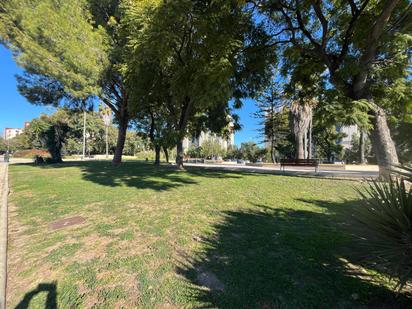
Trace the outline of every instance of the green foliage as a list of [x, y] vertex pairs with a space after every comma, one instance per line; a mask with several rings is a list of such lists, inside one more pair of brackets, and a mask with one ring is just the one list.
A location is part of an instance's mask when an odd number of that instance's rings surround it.
[[[260, 93], [257, 102], [258, 111], [253, 115], [260, 120], [259, 124], [261, 127], [259, 130], [268, 152], [267, 162], [275, 162], [279, 160], [279, 157], [291, 157], [288, 148], [287, 150], [288, 138], [291, 135], [289, 123], [289, 113], [290, 109], [285, 106], [284, 98], [282, 98], [285, 85], [278, 82], [272, 81], [266, 89]], [[291, 144], [289, 148], [294, 148]]]
[[[107, 105], [114, 113], [116, 122], [120, 125], [120, 135], [125, 136], [128, 122], [133, 116], [129, 109], [128, 90], [124, 84], [121, 72], [125, 60], [124, 55], [126, 41], [119, 29], [118, 22], [121, 17], [118, 1], [73, 0], [69, 2], [50, 0], [11, 0], [0, 3], [0, 40], [8, 47], [13, 50], [17, 62], [25, 71], [22, 75], [17, 77], [19, 92], [33, 104], [50, 105], [86, 109], [94, 104], [97, 97]], [[118, 150], [114, 160], [116, 164], [120, 163], [124, 143], [117, 143]], [[70, 145], [76, 148], [74, 142], [70, 141]]]
[[408, 163], [408, 164], [412, 163], [412, 140], [411, 136], [412, 128], [412, 122], [405, 122], [401, 120], [395, 123], [393, 131], [393, 137], [396, 143], [397, 150], [399, 155], [399, 159], [400, 159], [402, 163]]
[[[161, 125], [166, 127], [169, 133], [166, 139], [179, 144], [188, 133], [196, 134], [205, 129], [220, 134], [229, 123], [229, 113], [228, 102], [235, 92], [235, 75], [243, 66], [237, 65], [241, 58], [238, 55], [246, 41], [246, 33], [251, 25], [249, 16], [244, 9], [244, 4], [237, 1], [225, 1], [221, 0], [209, 2], [205, 1], [178, 0], [174, 1], [131, 1], [123, 3], [124, 16], [122, 26], [129, 42], [127, 52], [133, 60], [123, 68], [131, 88], [133, 87], [132, 97], [138, 104], [138, 110], [145, 110], [149, 101], [151, 106], [150, 113], [161, 115]], [[259, 69], [255, 67], [252, 71], [259, 73]], [[241, 78], [237, 75], [244, 82], [247, 78]], [[264, 65], [261, 70], [266, 70]]]
[[[374, 149], [383, 153], [377, 157], [380, 165], [385, 166], [398, 162], [397, 156], [393, 149], [393, 140], [386, 138], [391, 135], [388, 130], [377, 125], [373, 115], [383, 111], [391, 117], [399, 119], [403, 116], [399, 111], [411, 104], [410, 70], [412, 39], [410, 4], [409, 0], [389, 1], [283, 1], [259, 0], [254, 2], [259, 13], [259, 19], [268, 24], [266, 31], [281, 48], [283, 72], [290, 82], [288, 92], [295, 98], [312, 94], [319, 95], [316, 85], [325, 92], [332, 92], [341, 99], [331, 101], [338, 112], [343, 115], [335, 120], [354, 122], [362, 129], [368, 130], [372, 124], [376, 125], [373, 136]], [[366, 108], [362, 107], [366, 102], [370, 105]], [[319, 100], [320, 105], [325, 104], [324, 100]], [[336, 113], [331, 108], [331, 115]]]
[[[359, 162], [360, 141], [360, 137], [359, 134], [355, 133], [352, 135], [351, 146], [349, 149], [345, 149], [344, 158], [347, 163], [350, 163]], [[367, 136], [364, 141], [365, 152], [364, 153], [369, 162], [373, 159], [372, 146], [369, 138]]]
[[235, 145], [229, 145], [227, 149], [226, 154], [224, 158], [227, 159], [241, 159], [241, 154], [239, 148]]
[[126, 140], [124, 150], [124, 154], [127, 155], [132, 156], [136, 156], [136, 154], [145, 150], [147, 149], [146, 144], [142, 137], [140, 136], [135, 132], [128, 131], [126, 136]]
[[241, 147], [240, 147], [239, 151], [243, 160], [247, 160], [251, 162], [256, 162], [264, 158], [266, 150], [258, 147], [255, 142], [244, 142], [246, 143], [241, 143]]
[[225, 151], [220, 142], [214, 137], [210, 137], [204, 141], [203, 142], [201, 148], [203, 157], [207, 159], [211, 159], [220, 157], [224, 157], [225, 153]]
[[356, 217], [364, 228], [360, 237], [364, 240], [363, 242], [367, 249], [367, 258], [368, 260], [381, 266], [393, 276], [399, 280], [399, 288], [401, 289], [412, 277], [412, 262], [411, 258], [412, 254], [412, 190], [411, 186], [412, 178], [412, 167], [403, 166], [400, 171], [386, 182], [381, 182], [374, 180], [370, 181], [365, 193], [364, 191], [359, 191], [364, 200], [365, 205], [360, 208], [356, 214]]
[[201, 146], [197, 147], [192, 145], [187, 151], [187, 155], [191, 158], [204, 158], [203, 151], [202, 147]]
[[[38, 149], [46, 149], [50, 150], [50, 146], [48, 146], [48, 139], [43, 134], [49, 130], [51, 124], [57, 124], [62, 125], [64, 122], [65, 130], [64, 135], [59, 143], [61, 147], [60, 152], [66, 155], [81, 154], [83, 145], [83, 112], [78, 112], [60, 108], [57, 112], [50, 116], [44, 115], [32, 121], [29, 127], [24, 130], [23, 133], [10, 141], [11, 150]], [[99, 113], [95, 112], [88, 112], [86, 118], [86, 153], [90, 155], [101, 154], [105, 153], [106, 147], [105, 126]], [[147, 141], [137, 133], [129, 130], [126, 135], [126, 140], [124, 150], [124, 154], [134, 156], [138, 153], [147, 149]], [[112, 126], [108, 126], [108, 135], [109, 153], [114, 153], [117, 137], [118, 129]]]
[[343, 146], [338, 143], [346, 135], [337, 131], [335, 126], [324, 127], [315, 125], [313, 131], [313, 140], [316, 146], [316, 157], [321, 159], [325, 159], [329, 162], [333, 162], [335, 160], [340, 160], [343, 158], [344, 152]]
[[[0, 13], [0, 36], [3, 40], [14, 52], [17, 63], [36, 79], [33, 84], [44, 85], [44, 82], [51, 81], [64, 92], [78, 98], [85, 98], [91, 95], [97, 95], [100, 91], [99, 82], [108, 63], [107, 52], [108, 48], [106, 35], [103, 29], [92, 27], [92, 17], [88, 9], [88, 2], [84, 0], [76, 0], [68, 2], [63, 1], [43, 0], [30, 1], [24, 0], [10, 0], [2, 3]], [[29, 98], [33, 98], [32, 93], [27, 86], [27, 74], [26, 80], [23, 84], [23, 94], [26, 93]]]
[[33, 120], [30, 125], [25, 130], [23, 134], [31, 141], [31, 143], [39, 148], [47, 149], [51, 156], [50, 163], [58, 163], [62, 162], [62, 149], [69, 132], [69, 128], [67, 114], [62, 110], [50, 116], [42, 115], [38, 118]]
[[2, 152], [2, 153], [7, 151], [8, 147], [7, 149], [7, 143], [3, 137], [0, 137], [0, 152]]
[[29, 149], [31, 148], [31, 144], [29, 140], [27, 135], [23, 133], [18, 135], [12, 139], [8, 140], [9, 148], [12, 151]]

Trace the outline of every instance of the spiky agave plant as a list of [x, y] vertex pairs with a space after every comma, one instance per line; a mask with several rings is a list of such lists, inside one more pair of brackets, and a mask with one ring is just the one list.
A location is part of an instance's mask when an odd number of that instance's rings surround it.
[[412, 193], [411, 189], [412, 177], [412, 166], [404, 166], [398, 168], [396, 172], [393, 172], [392, 176], [387, 182], [380, 182], [375, 180], [371, 180], [365, 190], [358, 190], [365, 202], [365, 206], [359, 208], [357, 215], [357, 219], [361, 224], [363, 232], [361, 236], [365, 241], [367, 252], [366, 259], [373, 262], [382, 267], [394, 278], [398, 280], [398, 287], [400, 291], [404, 286], [412, 277]]

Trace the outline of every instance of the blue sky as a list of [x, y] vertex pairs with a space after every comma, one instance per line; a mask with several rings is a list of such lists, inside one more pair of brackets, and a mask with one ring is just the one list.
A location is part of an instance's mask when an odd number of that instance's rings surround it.
[[[38, 117], [41, 113], [50, 113], [53, 109], [49, 107], [35, 106], [31, 104], [23, 97], [17, 91], [15, 75], [23, 72], [15, 63], [10, 52], [0, 44], [0, 126], [1, 134], [3, 136], [4, 128], [8, 127], [17, 128], [22, 128], [25, 121], [30, 121], [34, 118]], [[249, 141], [253, 141], [258, 142], [259, 140], [257, 129], [258, 129], [258, 120], [251, 116], [256, 109], [254, 101], [250, 100], [245, 100], [243, 108], [235, 112], [239, 115], [241, 124], [243, 129], [235, 134], [235, 143], [239, 146], [242, 142]]]
[[25, 121], [30, 121], [34, 118], [38, 117], [42, 112], [48, 113], [51, 109], [46, 107], [35, 106], [27, 102], [28, 101], [17, 92], [15, 75], [21, 73], [21, 69], [19, 69], [13, 60], [11, 54], [7, 49], [0, 45], [0, 126], [1, 134], [3, 134], [5, 127], [18, 128], [22, 128]]

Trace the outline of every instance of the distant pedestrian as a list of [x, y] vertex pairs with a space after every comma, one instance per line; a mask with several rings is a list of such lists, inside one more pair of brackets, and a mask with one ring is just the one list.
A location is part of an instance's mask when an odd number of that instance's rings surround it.
[[5, 163], [9, 162], [9, 152], [7, 151], [4, 155], [4, 162], [7, 162]]

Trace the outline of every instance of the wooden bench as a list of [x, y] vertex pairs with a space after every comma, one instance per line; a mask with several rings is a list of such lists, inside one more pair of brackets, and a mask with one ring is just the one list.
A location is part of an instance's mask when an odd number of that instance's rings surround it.
[[319, 170], [319, 167], [320, 163], [319, 159], [281, 159], [280, 162], [280, 169], [284, 171], [285, 171], [285, 166], [308, 166], [315, 167], [315, 170], [316, 174]]

